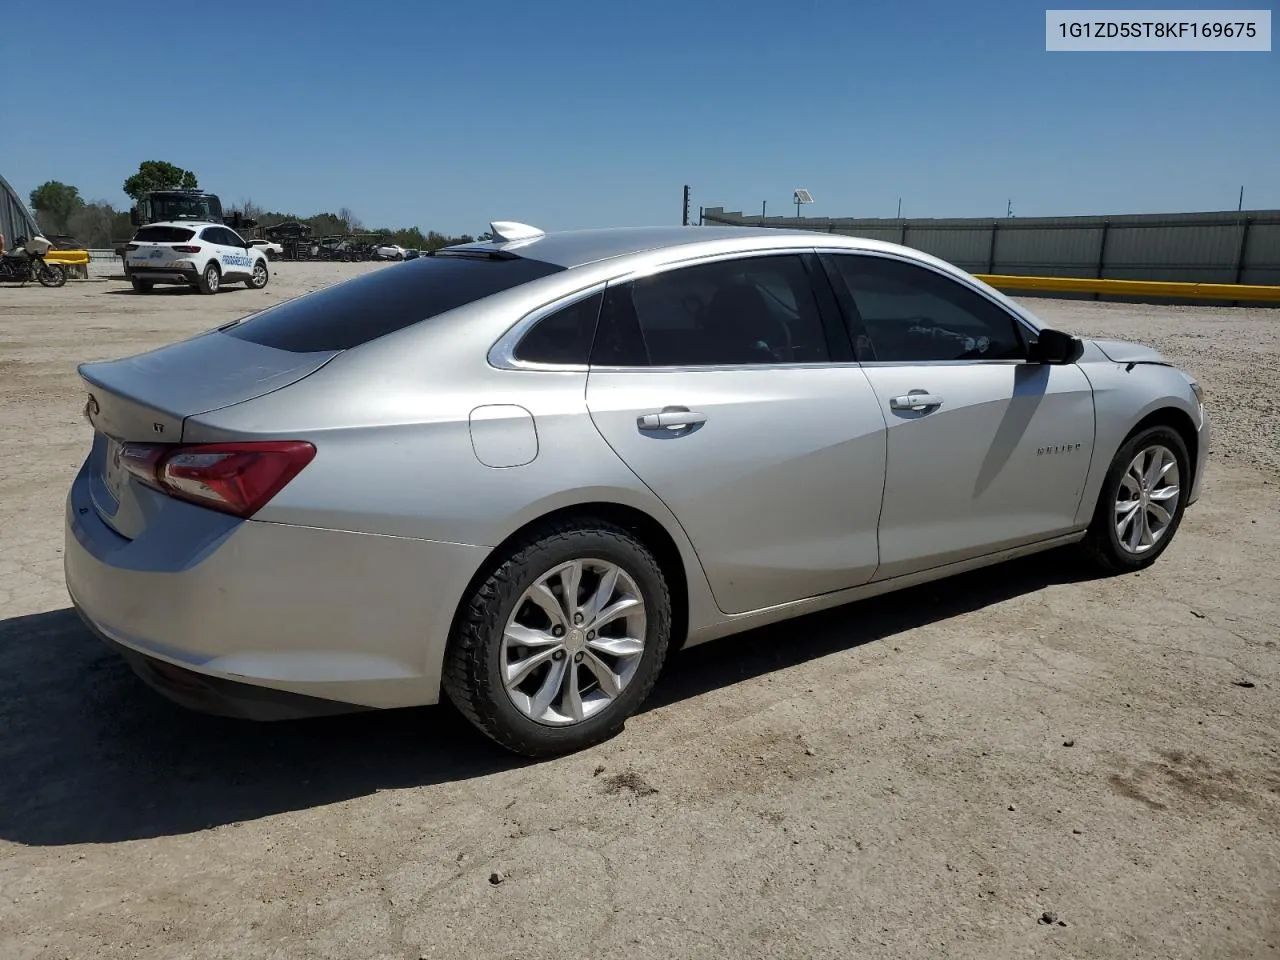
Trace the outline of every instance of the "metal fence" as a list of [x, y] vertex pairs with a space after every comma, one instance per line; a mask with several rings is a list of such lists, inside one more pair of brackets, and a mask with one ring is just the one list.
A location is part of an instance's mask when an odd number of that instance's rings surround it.
[[972, 273], [1015, 275], [1248, 284], [1280, 284], [1280, 210], [1172, 214], [990, 219], [873, 219], [747, 216], [717, 207], [702, 210], [702, 223], [812, 230], [890, 241], [940, 257]]

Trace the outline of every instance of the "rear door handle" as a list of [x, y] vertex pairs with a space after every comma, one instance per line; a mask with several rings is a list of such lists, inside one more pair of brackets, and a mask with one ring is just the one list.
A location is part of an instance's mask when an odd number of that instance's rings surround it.
[[707, 415], [681, 407], [666, 407], [661, 412], [645, 414], [637, 418], [637, 424], [639, 429], [647, 431], [668, 430], [672, 431], [701, 425], [707, 421]]
[[894, 397], [890, 399], [890, 405], [893, 410], [900, 410], [919, 411], [941, 406], [943, 402], [942, 396], [921, 392], [914, 392], [903, 396]]

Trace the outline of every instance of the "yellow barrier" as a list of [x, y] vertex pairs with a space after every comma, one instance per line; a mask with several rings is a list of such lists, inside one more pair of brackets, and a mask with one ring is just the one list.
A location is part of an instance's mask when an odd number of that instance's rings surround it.
[[1150, 296], [1166, 298], [1203, 299], [1241, 301], [1280, 302], [1280, 285], [1253, 285], [1074, 278], [974, 274], [977, 278], [993, 287], [1006, 291], [1045, 291], [1107, 294], [1121, 296]]
[[50, 249], [43, 257], [48, 262], [58, 263], [66, 265], [88, 265], [90, 256], [86, 250], [58, 250]]

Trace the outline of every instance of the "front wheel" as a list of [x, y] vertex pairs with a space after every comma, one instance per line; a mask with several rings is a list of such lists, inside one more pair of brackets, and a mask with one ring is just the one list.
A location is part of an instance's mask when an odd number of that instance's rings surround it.
[[649, 549], [625, 529], [602, 521], [572, 521], [550, 525], [513, 547], [477, 584], [460, 611], [446, 653], [443, 682], [448, 697], [475, 726], [508, 750], [531, 757], [553, 756], [600, 743], [618, 732], [649, 694], [665, 659], [671, 632], [671, 597], [664, 574]]
[[35, 267], [36, 277], [41, 286], [53, 288], [64, 286], [66, 280], [65, 270], [61, 264], [49, 264], [42, 261]]
[[269, 276], [266, 263], [260, 260], [255, 263], [251, 276], [246, 282], [246, 286], [251, 289], [259, 290], [264, 288], [268, 282]]
[[210, 295], [218, 293], [220, 286], [221, 277], [218, 268], [214, 263], [210, 262], [205, 268], [197, 285], [199, 292], [206, 295]]
[[1091, 524], [1081, 546], [1087, 557], [1104, 570], [1115, 573], [1139, 570], [1151, 565], [1170, 544], [1181, 522], [1191, 481], [1190, 459], [1185, 442], [1177, 431], [1167, 426], [1156, 426], [1140, 431], [1125, 442], [1117, 452], [1106, 475]]
[[131, 277], [131, 284], [134, 291], [139, 294], [150, 294], [154, 288], [154, 282]]

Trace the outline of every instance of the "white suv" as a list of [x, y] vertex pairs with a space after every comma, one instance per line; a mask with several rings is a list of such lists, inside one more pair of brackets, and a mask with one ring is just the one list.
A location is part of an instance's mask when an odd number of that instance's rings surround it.
[[182, 221], [154, 223], [140, 227], [125, 248], [125, 273], [137, 293], [149, 293], [157, 283], [190, 285], [206, 294], [217, 293], [223, 283], [243, 281], [250, 289], [261, 289], [267, 285], [269, 275], [266, 255], [261, 249], [251, 246], [230, 228], [220, 224]]

